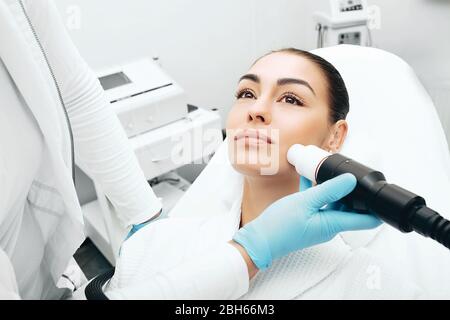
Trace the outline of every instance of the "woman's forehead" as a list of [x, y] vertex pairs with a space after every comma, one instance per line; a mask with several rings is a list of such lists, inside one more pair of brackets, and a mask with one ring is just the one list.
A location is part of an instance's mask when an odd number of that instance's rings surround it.
[[257, 75], [260, 78], [261, 82], [268, 82], [275, 83], [278, 79], [287, 78], [294, 78], [303, 79], [319, 90], [325, 85], [322, 73], [319, 67], [306, 58], [295, 54], [283, 52], [275, 52], [277, 53], [272, 53], [261, 58], [251, 67], [248, 73]]

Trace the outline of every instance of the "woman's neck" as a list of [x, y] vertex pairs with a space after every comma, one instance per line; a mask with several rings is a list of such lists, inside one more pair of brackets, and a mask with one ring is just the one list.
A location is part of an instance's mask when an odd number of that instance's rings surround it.
[[295, 174], [296, 175], [284, 176], [246, 176], [244, 179], [243, 194], [241, 208], [241, 226], [243, 226], [259, 216], [269, 205], [285, 196], [299, 191], [299, 176]]

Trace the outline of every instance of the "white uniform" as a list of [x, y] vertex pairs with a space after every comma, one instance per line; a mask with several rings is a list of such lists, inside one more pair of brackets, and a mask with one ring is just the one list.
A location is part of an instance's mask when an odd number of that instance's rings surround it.
[[[5, 67], [0, 66], [1, 143], [0, 148], [0, 297], [17, 298], [19, 293], [24, 298], [56, 298], [55, 284], [75, 251], [84, 239], [81, 212], [71, 177], [69, 132], [53, 81], [40, 49], [17, 0], [0, 0], [0, 57]], [[283, 277], [270, 277], [261, 273], [250, 285], [245, 263], [237, 250], [225, 243], [231, 236], [236, 226], [234, 220], [223, 223], [218, 218], [198, 227], [162, 221], [142, 229], [125, 243], [116, 277], [111, 284], [110, 298], [232, 298], [257, 296], [266, 298], [272, 287], [264, 285], [283, 283]], [[99, 184], [127, 223], [137, 223], [146, 220], [159, 211], [160, 205], [148, 186], [128, 145], [126, 137], [103, 95], [102, 89], [71, 43], [53, 5], [47, 0], [30, 0], [23, 2], [55, 74], [73, 127], [77, 161], [82, 162]], [[288, 261], [280, 270], [294, 275], [301, 261], [306, 269], [298, 279], [305, 281], [299, 286], [291, 286], [285, 297], [344, 297], [356, 287], [361, 292], [370, 288], [369, 294], [362, 293], [359, 297], [381, 297], [377, 293], [377, 280], [368, 286], [363, 276], [372, 265], [388, 276], [382, 284], [382, 292], [400, 297], [416, 298], [421, 291], [411, 276], [402, 281], [402, 274], [378, 261], [374, 254], [366, 254], [363, 249], [355, 253], [337, 237], [337, 241], [303, 251], [311, 254], [295, 253], [294, 263], [288, 263], [292, 257], [288, 256], [279, 261]], [[228, 219], [220, 214], [223, 202], [217, 203], [217, 208], [208, 204], [209, 192], [223, 194], [235, 190], [231, 184], [222, 184], [217, 188], [202, 189], [202, 198], [195, 197], [192, 203], [197, 203], [204, 212]], [[184, 211], [191, 209], [186, 200], [178, 205]], [[329, 260], [317, 259], [317, 252], [329, 253], [318, 257], [335, 257]], [[207, 242], [212, 232], [218, 241]], [[395, 243], [396, 239], [379, 244]], [[149, 251], [155, 253], [153, 258], [148, 255]], [[162, 232], [149, 233], [149, 229]], [[429, 264], [434, 259], [425, 259]]]
[[[428, 297], [428, 292], [416, 282], [401, 272], [397, 265], [375, 255], [370, 249], [362, 248], [354, 250], [339, 235], [329, 242], [292, 253], [274, 262], [271, 267], [259, 273], [249, 282], [246, 264], [239, 263], [239, 257], [223, 256], [220, 251], [215, 259], [211, 259], [211, 253], [218, 249], [225, 250], [223, 243], [230, 240], [239, 227], [241, 198], [236, 198], [230, 211], [211, 214], [210, 218], [204, 219], [173, 217], [155, 222], [141, 229], [140, 232], [123, 244], [120, 258], [116, 266], [116, 272], [107, 287], [106, 294], [110, 299], [415, 299]], [[186, 281], [193, 267], [197, 267], [194, 281]]]
[[[342, 233], [329, 242], [292, 253], [274, 262], [272, 266], [249, 281], [246, 266], [226, 242], [232, 238], [240, 223], [241, 203], [244, 177], [233, 169], [229, 160], [226, 140], [204, 170], [172, 210], [168, 219], [152, 222], [123, 244], [120, 258], [117, 262], [115, 274], [105, 290], [108, 297], [114, 299], [339, 299], [417, 299], [421, 298], [448, 299], [450, 295], [450, 256], [447, 249], [438, 243], [414, 233], [404, 234], [386, 224], [375, 229]], [[448, 200], [442, 195], [449, 190], [447, 182], [440, 191], [427, 196], [430, 200], [444, 200], [441, 204], [437, 201], [432, 206], [445, 213]], [[424, 175], [435, 179], [435, 174]]]
[[84, 239], [82, 215], [71, 176], [70, 136], [62, 105], [49, 68], [45, 60], [44, 51], [57, 82], [73, 129], [76, 162], [83, 164], [98, 183], [119, 212], [121, 218], [126, 224], [139, 223], [149, 219], [160, 211], [161, 205], [146, 182], [118, 120], [109, 106], [102, 89], [95, 76], [82, 59], [71, 42], [52, 2], [46, 0], [32, 1], [0, 0], [0, 104], [1, 111], [0, 122], [0, 297], [17, 297], [13, 268], [21, 298], [58, 298], [60, 294], [55, 285], [73, 254]]

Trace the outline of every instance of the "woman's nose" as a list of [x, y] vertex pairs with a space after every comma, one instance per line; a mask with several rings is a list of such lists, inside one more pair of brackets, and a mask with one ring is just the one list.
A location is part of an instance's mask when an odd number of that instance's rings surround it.
[[251, 122], [260, 122], [266, 124], [270, 124], [272, 116], [271, 115], [271, 108], [269, 103], [261, 100], [257, 101], [249, 108], [248, 115], [248, 121]]

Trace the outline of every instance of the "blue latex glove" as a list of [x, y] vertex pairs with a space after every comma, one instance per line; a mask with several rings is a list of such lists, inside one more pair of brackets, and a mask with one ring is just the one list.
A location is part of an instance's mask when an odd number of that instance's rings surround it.
[[128, 240], [132, 235], [145, 226], [151, 222], [152, 221], [146, 221], [146, 222], [139, 224], [133, 224], [132, 227], [129, 232], [124, 241]]
[[124, 241], [125, 241], [131, 237], [136, 232], [150, 223], [159, 219], [162, 217], [162, 210], [161, 208], [160, 212], [150, 219], [142, 223], [138, 224], [133, 224], [129, 232]]
[[295, 251], [316, 245], [330, 240], [343, 231], [369, 229], [377, 227], [382, 222], [372, 214], [361, 214], [326, 208], [322, 209], [325, 205], [333, 204], [348, 194], [356, 187], [356, 179], [352, 174], [346, 173], [314, 187], [310, 187], [312, 182], [302, 177], [300, 181], [300, 192], [289, 195], [273, 203], [258, 217], [236, 232], [233, 240], [243, 246], [258, 269], [264, 269], [270, 266], [274, 260]]
[[[131, 228], [123, 242], [124, 242], [127, 240], [134, 234], [142, 228], [149, 224], [150, 223], [160, 219], [161, 218], [163, 218], [162, 209], [161, 209], [159, 213], [150, 219], [142, 223], [138, 224], [133, 224]], [[119, 249], [119, 257], [121, 253], [122, 244]]]

